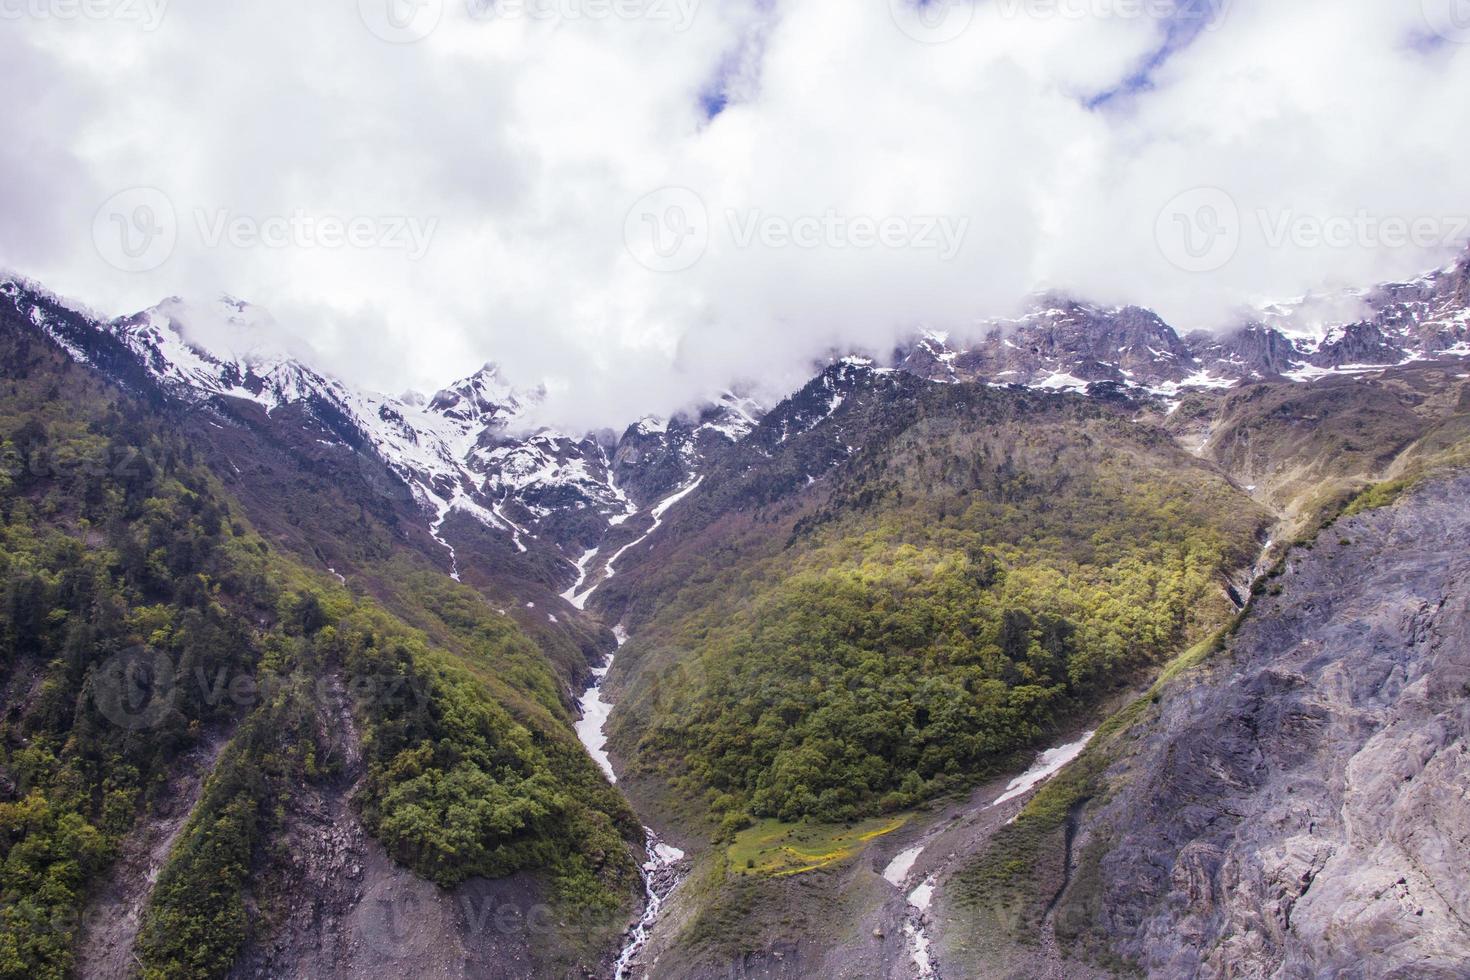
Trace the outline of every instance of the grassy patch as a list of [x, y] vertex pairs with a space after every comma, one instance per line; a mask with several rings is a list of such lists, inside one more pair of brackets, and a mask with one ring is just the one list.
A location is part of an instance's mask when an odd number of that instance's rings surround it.
[[786, 823], [773, 819], [762, 820], [738, 834], [727, 850], [730, 867], [734, 873], [780, 877], [804, 873], [845, 860], [862, 851], [870, 841], [899, 829], [907, 820], [907, 815], [845, 824]]
[[1176, 679], [1205, 662], [1222, 647], [1226, 632], [1221, 632], [1193, 646], [1170, 662], [1147, 694], [1135, 700], [1104, 722], [1083, 754], [1040, 789], [1014, 821], [997, 832], [987, 849], [972, 861], [955, 877], [951, 892], [962, 915], [971, 921], [967, 932], [994, 940], [1030, 944], [1036, 941], [1049, 906], [1063, 882], [1068, 818], [1082, 807], [1109, 791], [1104, 774], [1123, 754], [1136, 731], [1151, 714], [1164, 689]]
[[1418, 483], [1421, 477], [1416, 475], [1380, 483], [1372, 486], [1360, 493], [1344, 508], [1341, 518], [1350, 518], [1359, 514], [1391, 505], [1402, 495]]
[[[1149, 693], [1156, 696], [1166, 686], [1178, 677], [1203, 663], [1211, 656], [1223, 648], [1226, 633], [1223, 631], [1193, 646], [1165, 666]], [[1110, 718], [1109, 725], [1114, 720]]]
[[[961, 870], [950, 885], [957, 912], [967, 926], [961, 931], [982, 938], [984, 943], [1000, 946], [1013, 944], [1032, 945], [1037, 941], [1050, 903], [1064, 880], [1067, 824], [1069, 816], [1106, 790], [1103, 775], [1118, 758], [1129, 733], [1151, 712], [1154, 698], [1145, 695], [1108, 720], [1082, 755], [1043, 787], [1012, 822], [996, 833], [988, 848]], [[1189, 652], [1195, 655], [1202, 648], [1198, 645]]]
[[1446, 470], [1470, 465], [1470, 441], [1461, 441], [1439, 449], [1432, 442], [1415, 448], [1417, 457], [1404, 475], [1397, 478], [1373, 484], [1349, 499], [1337, 514], [1325, 522], [1324, 527], [1329, 526], [1336, 521], [1389, 506], [1429, 476]]

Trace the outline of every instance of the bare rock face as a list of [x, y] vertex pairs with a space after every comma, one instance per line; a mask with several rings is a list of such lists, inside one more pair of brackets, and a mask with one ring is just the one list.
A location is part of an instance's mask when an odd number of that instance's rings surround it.
[[1100, 861], [1104, 910], [1093, 932], [1153, 977], [1470, 977], [1470, 506], [1470, 474], [1421, 486], [1392, 507], [1341, 522], [1323, 532], [1313, 549], [1296, 551], [1228, 648], [1192, 686], [1173, 692], [1133, 755], [1114, 770], [1115, 795], [1085, 823], [1085, 839], [1110, 842]]

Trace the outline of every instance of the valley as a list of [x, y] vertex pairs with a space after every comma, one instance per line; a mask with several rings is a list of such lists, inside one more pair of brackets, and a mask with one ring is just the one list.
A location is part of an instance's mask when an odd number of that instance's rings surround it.
[[242, 337], [239, 350], [207, 349], [187, 339], [195, 308], [175, 299], [128, 318], [102, 319], [13, 276], [0, 283], [4, 696], [0, 744], [0, 975], [571, 977], [1041, 977], [1225, 975], [1237, 961], [1264, 975], [1326, 975], [1367, 957], [1381, 976], [1453, 976], [1470, 954], [1464, 917], [1465, 666], [1464, 469], [1470, 450], [1470, 259], [1431, 274], [1355, 293], [1360, 318], [1307, 331], [1291, 303], [1261, 309], [1232, 334], [1181, 334], [1150, 312], [1043, 296], [1024, 318], [981, 323], [972, 339], [919, 335], [899, 350], [838, 352], [794, 393], [718, 392], [674, 418], [643, 418], [620, 432], [565, 433], [538, 420], [539, 392], [516, 390], [493, 364], [431, 396], [365, 393], [283, 352], [246, 344], [264, 313], [234, 299], [210, 309]]

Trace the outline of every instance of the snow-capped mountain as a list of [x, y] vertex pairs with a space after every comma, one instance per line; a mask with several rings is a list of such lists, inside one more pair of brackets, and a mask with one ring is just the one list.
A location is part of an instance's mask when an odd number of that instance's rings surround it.
[[946, 335], [930, 334], [896, 355], [896, 366], [932, 380], [977, 381], [1047, 388], [1084, 390], [1090, 383], [1107, 382], [1152, 387], [1183, 384], [1201, 372], [1192, 355], [1173, 329], [1152, 312], [1135, 307], [1103, 308], [1059, 297], [1044, 297], [1029, 313], [1015, 319], [989, 321], [981, 331], [984, 340], [972, 345], [952, 345]]
[[[699, 482], [710, 461], [757, 429], [768, 409], [742, 393], [726, 391], [698, 410], [670, 419], [647, 417], [621, 433], [568, 433], [533, 424], [545, 391], [517, 389], [492, 362], [428, 397], [411, 391], [398, 398], [352, 387], [313, 366], [311, 352], [294, 348], [292, 333], [259, 308], [229, 297], [201, 306], [173, 298], [132, 316], [107, 320], [59, 300], [35, 284], [15, 276], [0, 278], [0, 293], [77, 359], [94, 364], [125, 383], [145, 379], [167, 397], [205, 409], [226, 404], [237, 416], [312, 428], [314, 442], [394, 474], [432, 534], [455, 560], [453, 546], [442, 533], [452, 514], [467, 514], [516, 553], [545, 555], [549, 579], [583, 597], [613, 567], [611, 551], [658, 525], [660, 513]], [[1328, 297], [1311, 297], [1263, 308], [1232, 332], [1181, 334], [1156, 314], [1140, 307], [1104, 307], [1054, 295], [1040, 297], [1025, 316], [982, 323], [979, 342], [959, 343], [937, 334], [922, 335], [879, 364], [863, 358], [835, 358], [814, 380], [781, 404], [760, 428], [763, 440], [784, 441], [815, 428], [838, 411], [863, 371], [898, 372], [936, 382], [980, 382], [1067, 391], [1121, 390], [1170, 403], [1190, 389], [1227, 388], [1256, 378], [1304, 381], [1426, 359], [1470, 356], [1470, 255], [1419, 279]], [[813, 461], [813, 474], [852, 451], [836, 432]], [[1323, 309], [1353, 311], [1348, 320], [1320, 316]]]
[[225, 296], [213, 304], [195, 305], [173, 297], [143, 312], [103, 324], [105, 328], [137, 354], [157, 379], [175, 394], [188, 400], [224, 396], [253, 401], [270, 410], [284, 404], [307, 399], [331, 384], [327, 378], [307, 366], [304, 357], [295, 355], [271, 338], [277, 329], [267, 312], [242, 301]]
[[539, 546], [551, 550], [573, 575], [573, 560], [600, 541], [607, 531], [695, 480], [706, 455], [739, 439], [755, 425], [764, 409], [752, 399], [726, 393], [694, 414], [673, 419], [645, 418], [617, 438], [607, 433], [573, 434], [532, 425], [529, 418], [545, 392], [513, 388], [493, 362], [428, 397], [411, 391], [397, 398], [353, 387], [309, 365], [309, 352], [292, 352], [275, 338], [283, 333], [265, 311], [230, 297], [202, 306], [172, 298], [135, 315], [107, 320], [65, 304], [34, 284], [11, 276], [0, 286], [16, 305], [80, 361], [97, 361], [101, 344], [123, 348], [168, 397], [205, 408], [220, 401], [263, 414], [266, 420], [285, 409], [300, 409], [320, 430], [317, 441], [384, 464], [406, 487], [435, 537], [453, 555], [453, 547], [439, 534], [451, 514], [465, 512], [496, 534], [507, 536], [521, 554]]
[[[1040, 297], [1029, 312], [1016, 319], [987, 321], [977, 332], [979, 342], [960, 343], [938, 334], [923, 335], [894, 353], [896, 367], [934, 381], [977, 381], [1082, 392], [1094, 383], [1110, 383], [1170, 398], [1189, 388], [1229, 387], [1244, 381], [1274, 378], [1308, 381], [1324, 376], [1441, 357], [1470, 357], [1470, 255], [1449, 266], [1407, 283], [1395, 283], [1330, 297], [1309, 297], [1265, 307], [1225, 334], [1199, 331], [1182, 336], [1153, 312], [1136, 307], [1103, 307], [1055, 296]], [[1313, 313], [1319, 309], [1352, 311], [1353, 319], [1323, 319]]]
[[650, 416], [631, 426], [619, 442], [612, 456], [611, 465], [618, 484], [626, 488], [635, 501], [646, 503], [661, 499], [696, 478], [709, 454], [745, 438], [765, 414], [766, 409], [753, 398], [727, 391], [699, 411], [666, 419]]

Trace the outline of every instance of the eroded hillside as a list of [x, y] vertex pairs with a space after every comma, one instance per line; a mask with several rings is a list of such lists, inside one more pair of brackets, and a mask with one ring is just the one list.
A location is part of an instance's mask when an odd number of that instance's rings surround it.
[[1470, 923], [1465, 919], [1470, 787], [1470, 566], [1464, 550], [1470, 537], [1469, 478], [1462, 474], [1431, 478], [1389, 505], [1340, 520], [1286, 558], [1236, 632], [1195, 669], [1181, 674], [1119, 718], [1108, 738], [1096, 740], [1069, 778], [1052, 785], [940, 895], [943, 956], [961, 976], [1035, 976], [1045, 965], [1036, 929], [1053, 930], [1067, 956], [1153, 976], [1304, 976], [1461, 977], [1470, 958]]

